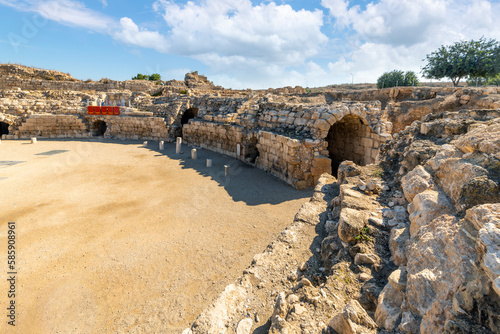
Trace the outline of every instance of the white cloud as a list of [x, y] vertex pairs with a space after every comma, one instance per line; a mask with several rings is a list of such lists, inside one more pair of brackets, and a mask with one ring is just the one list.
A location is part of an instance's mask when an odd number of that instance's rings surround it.
[[127, 44], [157, 50], [158, 52], [167, 53], [169, 48], [167, 40], [158, 32], [148, 30], [139, 28], [130, 18], [125, 17], [120, 19], [120, 28], [114, 32], [112, 34], [114, 38], [123, 42]]
[[111, 25], [113, 21], [105, 15], [87, 8], [86, 8], [84, 4], [76, 1], [66, 0], [54, 0], [50, 1], [36, 2], [34, 6], [34, 10], [46, 18], [60, 23], [78, 26], [93, 29], [91, 30], [103, 31]]
[[419, 1], [401, 0], [384, 0], [368, 4], [364, 10], [358, 6], [350, 6], [349, 1], [339, 0], [322, 0], [322, 5], [327, 8], [334, 21], [332, 30], [339, 31], [348, 36], [346, 40], [350, 41], [349, 48], [337, 55], [337, 59], [329, 63], [328, 68], [332, 77], [338, 82], [349, 82], [353, 72], [355, 82], [374, 82], [384, 72], [395, 69], [412, 70], [418, 73], [423, 65], [425, 56], [442, 45], [452, 44], [460, 40], [477, 39], [483, 36], [487, 38], [495, 38], [500, 35], [500, 27], [493, 22], [500, 14], [500, 5], [486, 0], [423, 0]]
[[335, 18], [338, 27], [351, 27], [359, 35], [357, 36], [367, 41], [374, 41], [396, 45], [411, 45], [420, 42], [425, 39], [430, 32], [440, 24], [438, 23], [445, 19], [446, 13], [446, 0], [382, 0], [377, 3], [369, 3], [365, 10], [361, 10], [360, 6], [353, 6], [349, 9], [349, 2], [344, 0], [322, 0], [322, 5], [329, 10], [330, 14]]
[[39, 13], [38, 14], [47, 19], [61, 23], [66, 25], [84, 27], [96, 31], [101, 31], [103, 32], [111, 26], [113, 22], [112, 19], [96, 11], [87, 8], [82, 2], [71, 0], [49, 0], [45, 1], [25, 0], [12, 1], [0, 0], [0, 4], [6, 5], [22, 11]]
[[163, 11], [163, 16], [171, 31], [168, 37], [172, 52], [184, 55], [198, 57], [207, 54], [216, 54], [220, 60], [227, 58], [226, 62], [232, 62], [239, 57], [263, 63], [270, 63], [283, 66], [288, 66], [301, 64], [308, 58], [318, 53], [322, 43], [326, 42], [327, 38], [320, 30], [323, 23], [321, 11], [317, 10], [313, 12], [304, 10], [296, 11], [289, 5], [277, 5], [273, 2], [257, 6], [253, 6], [250, 0], [205, 0], [197, 3], [189, 1], [184, 5], [179, 5], [172, 1], [161, 1], [155, 3], [154, 8]]
[[[500, 2], [491, 0], [373, 0], [364, 6], [352, 5], [353, 1], [345, 0], [321, 0], [324, 10], [296, 10], [284, 1], [264, 1], [259, 5], [253, 5], [250, 0], [205, 0], [181, 1], [156, 0], [152, 7], [164, 18], [163, 26], [153, 31], [134, 21], [132, 17], [114, 18], [86, 7], [83, 0], [0, 0], [0, 4], [14, 8], [20, 11], [37, 13], [44, 18], [69, 26], [76, 26], [110, 35], [114, 39], [127, 45], [138, 47], [131, 51], [137, 51], [141, 48], [153, 49], [161, 53], [192, 58], [208, 66], [205, 74], [217, 84], [235, 88], [263, 88], [290, 85], [317, 86], [351, 81], [351, 72], [355, 82], [374, 82], [383, 72], [395, 69], [419, 71], [426, 55], [444, 44], [451, 44], [461, 39], [496, 38], [500, 35], [500, 27], [496, 22], [500, 14]], [[107, 7], [107, 0], [99, 0], [103, 7]]]

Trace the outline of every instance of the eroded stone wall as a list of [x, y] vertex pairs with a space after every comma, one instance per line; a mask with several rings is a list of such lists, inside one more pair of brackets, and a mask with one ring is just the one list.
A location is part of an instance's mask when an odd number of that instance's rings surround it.
[[92, 91], [105, 92], [115, 90], [129, 90], [133, 92], [156, 92], [161, 86], [156, 85], [155, 82], [140, 80], [117, 81], [95, 82], [67, 81], [57, 81], [34, 79], [23, 79], [15, 77], [4, 77], [0, 82], [0, 90], [6, 90], [15, 88], [19, 88], [22, 90], [49, 90], [72, 91]]
[[106, 131], [103, 136], [109, 138], [139, 140], [139, 139], [171, 141], [171, 140], [165, 120], [163, 118], [155, 117], [144, 117], [122, 116], [86, 116], [85, 118], [90, 130], [95, 128], [95, 123], [99, 121], [106, 122]]
[[[21, 139], [29, 138], [34, 136], [48, 138], [79, 138], [88, 137], [87, 129], [82, 120], [78, 116], [68, 115], [40, 115], [32, 115], [23, 123], [19, 127], [16, 132], [16, 136]], [[11, 136], [7, 136], [8, 139]]]
[[[240, 112], [220, 112], [206, 113], [201, 120], [192, 120], [183, 126], [182, 134], [186, 142], [253, 163], [258, 167], [269, 172], [297, 188], [301, 189], [315, 185], [322, 173], [331, 173], [342, 160], [354, 160], [362, 165], [376, 162], [379, 145], [390, 138], [387, 130], [391, 124], [385, 121], [377, 103], [355, 103], [304, 107], [291, 105], [261, 104], [257, 109], [253, 103], [246, 103], [247, 109], [239, 108]], [[240, 155], [238, 155], [238, 144], [240, 148]]]
[[[141, 140], [158, 140], [171, 141], [172, 139], [165, 121], [163, 118], [148, 116], [137, 117], [133, 116], [89, 116], [38, 114], [34, 114], [28, 116], [23, 122], [21, 116], [16, 119], [9, 118], [9, 133], [2, 136], [5, 139], [27, 139], [31, 137], [50, 138], [85, 138], [95, 136], [104, 136], [105, 138]], [[105, 131], [100, 131], [103, 123], [105, 126]], [[1, 121], [6, 123], [7, 117]]]

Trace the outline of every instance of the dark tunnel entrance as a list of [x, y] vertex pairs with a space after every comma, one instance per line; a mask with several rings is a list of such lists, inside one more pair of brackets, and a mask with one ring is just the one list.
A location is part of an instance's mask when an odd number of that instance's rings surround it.
[[184, 125], [188, 123], [190, 119], [192, 119], [198, 116], [198, 112], [200, 110], [197, 108], [188, 108], [183, 114], [181, 118], [181, 124], [180, 135], [178, 136], [182, 137], [182, 129]]
[[107, 125], [105, 121], [99, 120], [98, 120], [93, 123], [92, 135], [95, 136], [103, 136], [105, 133], [107, 129]]
[[248, 163], [255, 164], [256, 160], [259, 155], [259, 152], [257, 148], [258, 139], [256, 137], [252, 137], [249, 142], [244, 148], [245, 149], [244, 154], [245, 161]]
[[327, 137], [329, 156], [332, 161], [332, 175], [336, 175], [339, 166], [342, 161], [349, 160], [359, 165], [365, 165], [372, 162], [371, 153], [372, 144], [370, 144], [370, 135], [372, 131], [362, 118], [352, 115], [347, 115], [338, 122], [332, 125], [330, 129]]
[[181, 124], [182, 126], [188, 123], [190, 119], [197, 117], [198, 113], [198, 108], [189, 108], [191, 109], [187, 109], [183, 114], [181, 118]]
[[2, 135], [9, 135], [9, 124], [5, 122], [0, 122], [0, 137], [1, 139]]

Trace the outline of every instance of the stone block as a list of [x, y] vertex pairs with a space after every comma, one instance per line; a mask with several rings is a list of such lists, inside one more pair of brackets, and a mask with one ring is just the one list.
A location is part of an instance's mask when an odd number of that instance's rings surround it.
[[331, 159], [326, 157], [318, 157], [313, 160], [313, 166], [315, 167], [319, 167], [324, 168], [331, 167]]
[[372, 148], [373, 146], [373, 139], [369, 138], [362, 138], [361, 140], [361, 144], [362, 146]]

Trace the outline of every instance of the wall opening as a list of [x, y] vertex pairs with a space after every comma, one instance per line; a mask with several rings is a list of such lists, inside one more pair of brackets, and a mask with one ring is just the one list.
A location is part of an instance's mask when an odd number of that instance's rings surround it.
[[178, 136], [182, 137], [182, 127], [189, 122], [189, 120], [194, 118], [198, 116], [198, 113], [199, 109], [197, 108], [189, 108], [182, 114], [181, 121], [181, 127], [180, 132]]
[[247, 146], [246, 144], [244, 155], [245, 161], [248, 163], [255, 164], [256, 160], [259, 155], [259, 152], [257, 148], [258, 139], [256, 137], [252, 137], [249, 142]]
[[371, 146], [372, 139], [370, 139], [371, 129], [362, 118], [354, 115], [347, 115], [338, 122], [332, 125], [330, 129], [327, 137], [329, 156], [332, 161], [332, 174], [336, 175], [339, 166], [342, 161], [349, 160], [359, 165], [365, 165], [372, 162], [371, 155]]
[[98, 120], [94, 122], [92, 128], [92, 135], [95, 136], [103, 136], [105, 133], [107, 129], [107, 125], [105, 121], [99, 120]]
[[189, 108], [191, 109], [187, 109], [183, 114], [181, 118], [181, 125], [184, 125], [188, 123], [190, 119], [197, 117], [199, 108]]
[[9, 124], [5, 122], [0, 122], [0, 139], [2, 135], [9, 135]]

